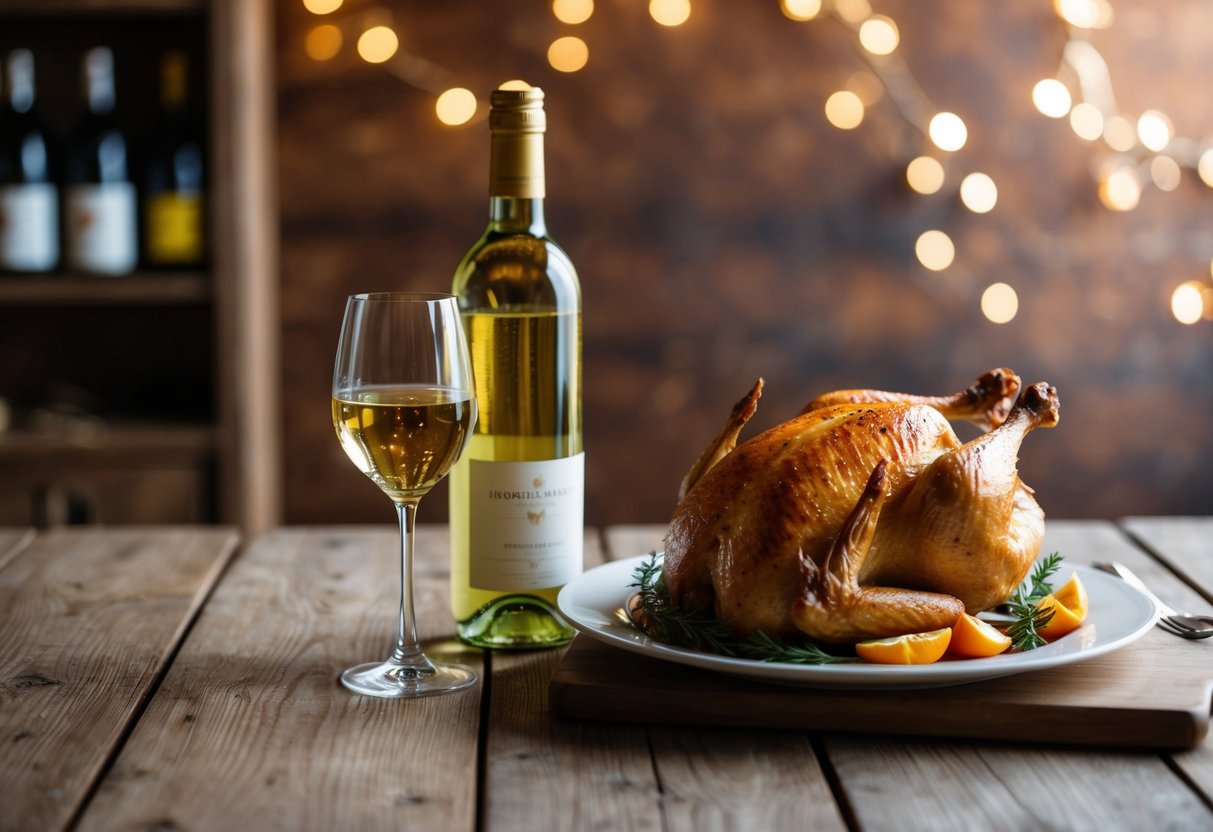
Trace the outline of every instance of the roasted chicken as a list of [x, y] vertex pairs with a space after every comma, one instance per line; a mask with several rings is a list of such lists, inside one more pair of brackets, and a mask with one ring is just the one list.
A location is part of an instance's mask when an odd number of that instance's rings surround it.
[[[801, 633], [816, 641], [841, 644], [948, 627], [962, 611], [976, 612], [1003, 602], [1025, 577], [1039, 551], [1044, 528], [1043, 512], [1016, 471], [1018, 448], [1030, 429], [1057, 425], [1059, 413], [1057, 391], [1043, 382], [1020, 389], [1020, 379], [1009, 369], [993, 369], [968, 389], [950, 396], [924, 397], [869, 390], [838, 391], [813, 400], [800, 415], [737, 445], [741, 430], [756, 410], [762, 380], [734, 408], [723, 430], [688, 472], [666, 537], [663, 573], [672, 601], [683, 610], [710, 609], [740, 638], [759, 630], [784, 639]], [[962, 445], [947, 419], [971, 420], [988, 431]]]

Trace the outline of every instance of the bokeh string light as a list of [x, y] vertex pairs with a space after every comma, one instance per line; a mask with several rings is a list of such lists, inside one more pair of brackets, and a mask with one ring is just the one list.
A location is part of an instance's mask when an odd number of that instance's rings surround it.
[[[1133, 117], [1117, 105], [1108, 65], [1091, 40], [1091, 33], [1112, 27], [1115, 16], [1110, 0], [1053, 0], [1053, 8], [1068, 34], [1056, 76], [1040, 79], [1029, 92], [1039, 113], [1054, 120], [1066, 119], [1074, 134], [1084, 141], [1105, 145], [1110, 152], [1095, 167], [1098, 199], [1109, 211], [1134, 211], [1148, 186], [1169, 193], [1180, 186], [1185, 169], [1193, 171], [1206, 186], [1213, 189], [1213, 143], [1177, 136], [1170, 118], [1155, 108]], [[784, 16], [798, 23], [829, 17], [838, 21], [852, 33], [867, 70], [854, 73], [823, 104], [826, 122], [843, 131], [862, 127], [867, 109], [886, 98], [903, 120], [929, 142], [934, 151], [911, 158], [905, 168], [906, 185], [917, 194], [931, 196], [948, 190], [965, 209], [979, 215], [994, 211], [998, 201], [998, 184], [986, 173], [973, 170], [954, 178], [947, 169], [958, 166], [953, 157], [968, 144], [968, 127], [960, 115], [937, 109], [900, 55], [901, 33], [895, 19], [874, 12], [869, 0], [778, 0]], [[473, 123], [485, 117], [488, 108], [448, 70], [404, 48], [388, 13], [379, 7], [335, 21], [344, 0], [301, 0], [308, 11], [325, 19], [308, 30], [304, 52], [315, 61], [334, 60], [350, 42], [362, 60], [385, 67], [406, 83], [435, 95], [435, 116], [440, 123], [454, 127]], [[1184, 325], [1213, 320], [1213, 283], [1206, 278], [1185, 280], [1172, 290], [1170, 312]], [[944, 230], [926, 229], [916, 238], [915, 254], [923, 268], [935, 273], [952, 267], [957, 258], [955, 243]], [[545, 46], [548, 64], [559, 73], [577, 73], [590, 63], [590, 48], [583, 37], [564, 33]], [[982, 313], [993, 323], [1009, 323], [1019, 311], [1015, 287], [1000, 281], [986, 286], [979, 296]], [[648, 0], [648, 16], [661, 27], [674, 28], [686, 23], [693, 14], [692, 0]], [[594, 0], [551, 0], [551, 13], [560, 24], [576, 27], [590, 19], [594, 12]], [[526, 87], [526, 81], [515, 80], [501, 86]]]

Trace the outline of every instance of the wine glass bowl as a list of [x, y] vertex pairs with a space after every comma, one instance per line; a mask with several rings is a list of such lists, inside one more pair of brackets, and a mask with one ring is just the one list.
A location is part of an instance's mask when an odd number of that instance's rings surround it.
[[333, 424], [341, 446], [354, 465], [387, 495], [396, 508], [399, 522], [401, 595], [396, 647], [385, 661], [364, 663], [345, 670], [340, 679], [347, 688], [366, 695], [397, 698], [423, 696], [463, 689], [475, 683], [476, 673], [462, 664], [433, 662], [422, 652], [417, 636], [412, 588], [414, 524], [419, 501], [449, 470], [464, 450], [475, 423], [477, 411], [469, 357], [456, 298], [450, 294], [392, 293], [353, 294], [347, 300], [335, 364], [331, 394]]

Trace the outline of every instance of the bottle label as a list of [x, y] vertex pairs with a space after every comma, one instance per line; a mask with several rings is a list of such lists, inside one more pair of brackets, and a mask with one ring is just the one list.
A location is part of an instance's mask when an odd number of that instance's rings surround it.
[[66, 202], [66, 219], [68, 234], [68, 266], [73, 269], [106, 274], [124, 274], [133, 271], [137, 263], [137, 230], [135, 189], [131, 182], [75, 185], [68, 190]]
[[156, 194], [148, 199], [145, 222], [145, 230], [147, 257], [151, 262], [161, 265], [189, 264], [198, 262], [202, 256], [202, 224], [203, 214], [202, 197], [200, 193], [169, 193]]
[[41, 272], [52, 270], [57, 264], [59, 252], [58, 209], [58, 195], [54, 185], [47, 183], [32, 183], [18, 185], [0, 186], [0, 268], [14, 271]]
[[470, 582], [473, 588], [501, 592], [533, 590], [564, 585], [581, 573], [583, 558], [584, 452], [571, 457], [546, 461], [506, 462], [469, 461], [470, 506]]

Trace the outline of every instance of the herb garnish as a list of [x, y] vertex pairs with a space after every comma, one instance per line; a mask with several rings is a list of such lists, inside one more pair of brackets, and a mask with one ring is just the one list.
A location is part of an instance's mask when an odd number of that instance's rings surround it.
[[747, 658], [759, 661], [809, 665], [855, 662], [858, 658], [830, 654], [808, 641], [796, 644], [782, 642], [759, 630], [743, 643], [732, 638], [728, 626], [705, 608], [688, 612], [680, 609], [671, 601], [655, 551], [637, 566], [631, 586], [639, 589], [628, 611], [634, 623], [657, 641], [676, 646], [705, 650], [731, 657]]
[[1049, 623], [1056, 611], [1052, 608], [1041, 609], [1036, 605], [1054, 590], [1049, 580], [1060, 568], [1062, 558], [1059, 553], [1053, 552], [1037, 562], [1027, 580], [1019, 586], [1007, 602], [1007, 606], [1016, 619], [1007, 629], [1006, 634], [1012, 638], [1012, 647], [1022, 651], [1031, 650], [1046, 644], [1046, 640], [1038, 632]]

